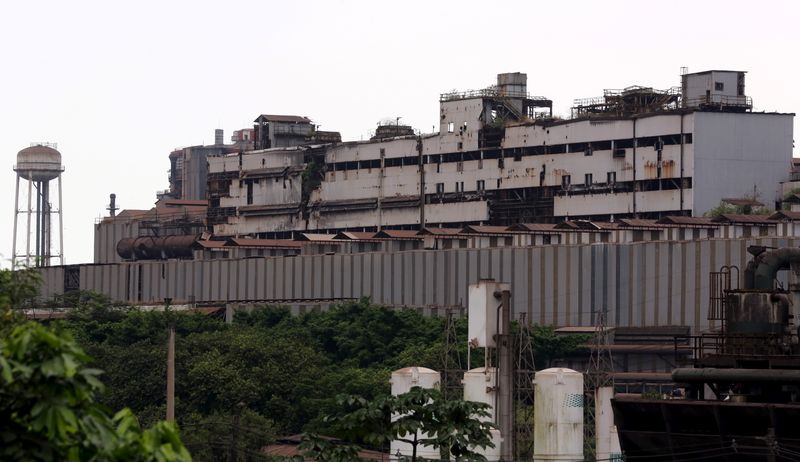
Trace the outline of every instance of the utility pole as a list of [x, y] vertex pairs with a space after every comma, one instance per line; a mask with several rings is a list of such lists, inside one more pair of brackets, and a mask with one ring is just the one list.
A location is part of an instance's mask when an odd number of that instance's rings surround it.
[[[585, 447], [585, 455], [587, 460], [596, 459], [598, 434], [596, 426], [599, 417], [597, 407], [603, 401], [597, 398], [602, 389], [609, 389], [613, 395], [613, 363], [609, 346], [606, 323], [607, 307], [601, 310], [595, 313], [595, 326], [589, 365], [586, 373], [585, 388], [586, 405], [585, 410], [584, 440], [588, 443]], [[602, 433], [605, 435], [605, 428]]]
[[442, 392], [445, 399], [459, 399], [463, 389], [461, 383], [464, 372], [460, 354], [458, 348], [459, 344], [457, 336], [456, 323], [454, 315], [454, 308], [448, 307], [446, 310], [445, 338], [443, 358], [443, 371], [441, 387]]
[[501, 461], [513, 461], [513, 438], [512, 434], [514, 418], [513, 413], [513, 387], [514, 383], [513, 376], [513, 361], [512, 357], [513, 341], [510, 330], [511, 322], [510, 312], [511, 308], [510, 302], [511, 290], [504, 290], [494, 294], [501, 299], [499, 334], [497, 341], [497, 349], [499, 374], [498, 389], [498, 406], [497, 413], [499, 430], [504, 437], [501, 446]]
[[516, 356], [514, 394], [514, 461], [531, 460], [534, 452], [533, 431], [534, 417], [533, 413], [534, 391], [533, 382], [536, 370], [534, 358], [533, 335], [530, 322], [524, 312], [520, 314], [518, 334], [514, 338]]
[[[170, 422], [175, 422], [175, 330], [174, 325], [171, 321], [169, 330], [168, 341], [167, 368], [166, 413], [166, 420]], [[165, 311], [169, 312], [169, 306], [171, 302], [171, 298], [165, 298]]]

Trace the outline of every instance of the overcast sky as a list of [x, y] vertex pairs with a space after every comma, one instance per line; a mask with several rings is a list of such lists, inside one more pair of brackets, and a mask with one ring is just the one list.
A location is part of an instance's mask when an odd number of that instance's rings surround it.
[[340, 130], [345, 141], [367, 138], [379, 120], [400, 116], [402, 121], [428, 133], [437, 122], [439, 93], [479, 88], [494, 84], [497, 72], [527, 72], [529, 92], [553, 99], [555, 113], [567, 116], [573, 99], [601, 95], [603, 89], [640, 84], [663, 89], [678, 85], [681, 65], [693, 72], [710, 69], [748, 70], [746, 86], [757, 110], [795, 112], [800, 108], [798, 23], [800, 8], [797, 1], [673, 1], [669, 2], [617, 1], [424, 2], [336, 1], [235, 2], [183, 1], [69, 1], [9, 1], [0, 6], [0, 153], [0, 191], [6, 199], [0, 207], [0, 264], [7, 268], [11, 253], [16, 152], [36, 141], [57, 142], [66, 170], [63, 176], [66, 263], [92, 262], [94, 222], [107, 213], [108, 193], [115, 193], [122, 208], [151, 208], [158, 190], [168, 189], [168, 155], [173, 148], [213, 142], [214, 128], [223, 128], [227, 140], [233, 130], [250, 126], [259, 113], [306, 115], [324, 130]]

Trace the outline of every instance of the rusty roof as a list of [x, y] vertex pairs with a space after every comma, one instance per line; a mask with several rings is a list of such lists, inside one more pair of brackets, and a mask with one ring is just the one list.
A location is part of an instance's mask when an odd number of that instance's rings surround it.
[[346, 232], [341, 232], [335, 235], [335, 239], [346, 240], [374, 240], [376, 233], [374, 232], [366, 232], [348, 231], [344, 231]]
[[768, 217], [769, 219], [774, 220], [784, 220], [793, 221], [800, 220], [800, 211], [794, 211], [782, 210], [776, 212]]
[[226, 246], [248, 247], [252, 247], [293, 248], [301, 248], [302, 244], [300, 242], [292, 240], [264, 239], [242, 238], [229, 238], [226, 243]]
[[665, 224], [656, 222], [658, 220], [646, 219], [627, 219], [619, 219], [618, 221], [620, 225], [626, 227], [637, 227], [658, 228], [662, 228]]
[[513, 234], [518, 233], [505, 226], [472, 225], [469, 225], [463, 228], [459, 231], [464, 234]]
[[720, 225], [714, 222], [711, 217], [702, 217], [680, 216], [667, 216], [658, 220], [657, 223], [662, 224], [685, 225], [712, 227], [716, 227]]
[[608, 231], [618, 229], [619, 225], [618, 223], [604, 222], [595, 222], [587, 220], [567, 220], [555, 226], [555, 229], [560, 229], [578, 231]]
[[420, 235], [432, 235], [446, 237], [465, 237], [463, 236], [457, 236], [461, 233], [461, 229], [455, 228], [425, 228], [417, 233]]
[[512, 231], [531, 232], [557, 232], [556, 224], [548, 223], [519, 223], [511, 226], [508, 229]]
[[262, 114], [253, 121], [255, 122], [260, 122], [264, 121], [271, 122], [296, 123], [311, 123], [311, 120], [308, 118], [303, 116], [287, 115], [280, 115]]
[[207, 249], [214, 248], [221, 248], [225, 246], [226, 242], [217, 240], [197, 240], [191, 245], [194, 247], [198, 247]]
[[333, 234], [310, 233], [300, 233], [294, 240], [301, 241], [307, 241], [324, 242], [333, 241], [337, 235]]
[[405, 239], [410, 239], [419, 240], [423, 238], [418, 233], [418, 231], [412, 230], [394, 230], [389, 229], [380, 231], [373, 236], [376, 238]]
[[764, 215], [750, 215], [728, 214], [723, 214], [713, 219], [716, 222], [725, 223], [740, 224], [769, 225], [775, 225], [777, 222]]

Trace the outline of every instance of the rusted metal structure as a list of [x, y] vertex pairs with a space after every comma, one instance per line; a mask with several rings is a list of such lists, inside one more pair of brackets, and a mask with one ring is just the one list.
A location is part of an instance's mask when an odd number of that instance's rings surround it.
[[753, 257], [742, 273], [741, 286], [737, 286], [738, 272], [735, 266], [726, 266], [711, 275], [711, 291], [708, 320], [721, 321], [721, 328], [692, 338], [695, 358], [690, 366], [676, 368], [672, 374], [672, 380], [685, 386], [685, 398], [664, 400], [647, 400], [618, 397], [613, 404], [623, 450], [629, 459], [644, 458], [651, 461], [681, 460], [689, 455], [713, 461], [797, 460], [800, 453], [800, 429], [796, 424], [800, 415], [800, 344], [791, 313], [791, 297], [798, 292], [795, 284], [788, 291], [775, 282], [779, 271], [797, 268], [800, 261], [800, 248], [769, 248], [762, 245], [752, 245], [747, 250]]

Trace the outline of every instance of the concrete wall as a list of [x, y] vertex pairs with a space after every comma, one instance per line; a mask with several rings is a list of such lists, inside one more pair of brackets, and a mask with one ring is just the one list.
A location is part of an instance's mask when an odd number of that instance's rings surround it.
[[752, 195], [755, 187], [759, 195], [758, 199], [771, 209], [780, 197], [780, 183], [789, 179], [789, 170], [791, 166], [793, 137], [793, 115], [787, 114], [698, 112], [694, 114], [694, 156], [695, 170], [693, 215], [700, 215], [719, 205], [720, 199], [728, 197], [739, 198]]
[[[80, 288], [105, 293], [114, 299], [136, 303], [158, 303], [170, 296], [176, 304], [193, 301], [225, 302], [253, 300], [358, 297], [369, 296], [376, 303], [401, 306], [467, 305], [467, 286], [481, 278], [491, 278], [512, 284], [512, 301], [516, 317], [524, 312], [537, 323], [562, 326], [593, 325], [592, 312], [607, 307], [610, 325], [629, 326], [664, 325], [691, 325], [697, 331], [708, 328], [707, 307], [709, 293], [708, 274], [724, 265], [736, 265], [742, 268], [750, 258], [746, 251], [747, 245], [798, 246], [800, 238], [744, 238], [670, 242], [647, 242], [623, 244], [561, 245], [393, 252], [254, 258], [236, 260], [141, 262], [100, 265], [80, 265]], [[63, 267], [42, 268], [45, 296], [63, 292]]]

